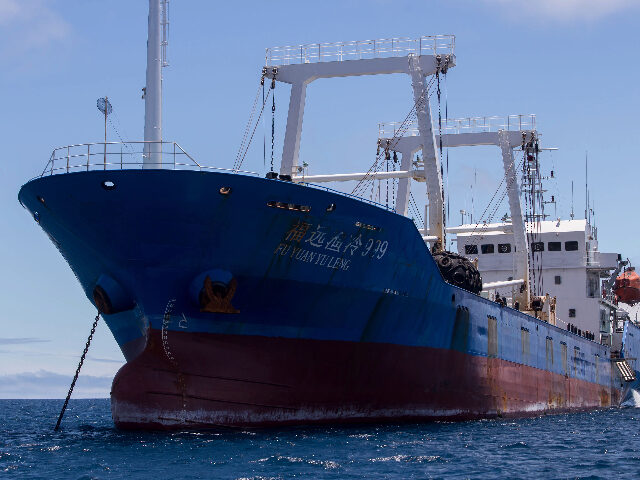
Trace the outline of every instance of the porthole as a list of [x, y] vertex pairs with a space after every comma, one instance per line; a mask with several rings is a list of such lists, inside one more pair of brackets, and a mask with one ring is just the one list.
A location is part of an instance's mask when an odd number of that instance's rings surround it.
[[231, 187], [221, 187], [219, 191], [220, 194], [225, 195], [229, 195], [231, 192]]
[[108, 180], [106, 180], [101, 183], [102, 188], [103, 188], [106, 190], [113, 190], [116, 188], [116, 184], [112, 181]]

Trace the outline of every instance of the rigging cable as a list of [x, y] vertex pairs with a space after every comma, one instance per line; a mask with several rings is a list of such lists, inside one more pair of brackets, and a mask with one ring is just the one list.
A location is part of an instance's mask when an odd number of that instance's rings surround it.
[[237, 170], [237, 165], [240, 163], [247, 138], [249, 134], [259, 99], [261, 89], [263, 93], [263, 109], [265, 104], [264, 91], [264, 83], [267, 71], [266, 67], [263, 67], [262, 73], [259, 86], [254, 99], [249, 118], [244, 131], [240, 146], [239, 147], [234, 164], [234, 170]]
[[[411, 124], [411, 120], [416, 114], [417, 109], [425, 100], [425, 96], [429, 99], [433, 92], [429, 93], [429, 90], [434, 83], [435, 79], [432, 77], [418, 100], [416, 101], [398, 129], [394, 132], [394, 136], [389, 143], [391, 148], [395, 148], [399, 140], [404, 134]], [[353, 195], [357, 195], [365, 188], [368, 181], [375, 180], [371, 177], [371, 173], [377, 171], [379, 162], [382, 158], [382, 153], [379, 153], [371, 166], [365, 175], [354, 188], [351, 193]]]
[[[441, 102], [440, 72], [440, 57], [437, 57], [438, 61], [438, 67], [436, 71], [437, 90], [438, 112], [438, 140], [439, 138], [438, 147], [440, 160], [441, 178], [442, 176], [443, 163], [442, 140], [442, 125]], [[444, 182], [442, 182], [441, 186], [442, 190], [440, 191], [442, 206], [442, 219], [443, 226], [446, 225], [448, 217], [447, 214], [448, 204], [445, 208], [445, 199]], [[441, 248], [446, 249], [446, 229], [443, 228], [444, 236]], [[447, 183], [448, 181], [448, 163], [447, 165]]]
[[[262, 119], [263, 127], [263, 168], [267, 167], [266, 166], [266, 132], [264, 118]], [[262, 99], [263, 105], [265, 102], [265, 93], [264, 82], [264, 78], [265, 77], [261, 78], [262, 95]]]
[[417, 202], [416, 202], [412, 192], [410, 192], [410, 204], [412, 204], [417, 214], [418, 218], [422, 224], [422, 228], [425, 228], [425, 223], [420, 210], [418, 207]]
[[[446, 161], [446, 169], [447, 177], [446, 188], [446, 192], [447, 218], [451, 218], [450, 215], [450, 200], [449, 177], [449, 149], [447, 146]], [[448, 126], [448, 85], [447, 76], [445, 70], [444, 75], [445, 104], [445, 131]], [[445, 132], [440, 131], [440, 143], [442, 147], [442, 136]]]
[[[489, 215], [483, 224], [487, 224], [491, 222], [505, 198], [512, 184], [508, 180], [504, 192], [502, 189], [502, 184], [506, 178], [506, 172], [500, 183], [486, 207], [471, 233], [472, 242], [477, 245], [485, 236], [481, 229], [480, 235], [476, 238], [475, 233], [488, 210], [492, 207], [493, 202], [497, 194], [502, 190], [502, 194]], [[516, 169], [519, 170], [524, 161], [524, 156], [523, 159]], [[514, 159], [510, 165], [509, 168], [513, 165]]]
[[271, 89], [273, 91], [272, 98], [272, 119], [271, 142], [271, 158], [270, 171], [273, 172], [274, 170], [274, 154], [275, 132], [275, 113], [276, 109], [275, 98], [275, 76], [272, 78]]
[[[258, 125], [259, 124], [266, 105], [273, 89], [269, 89], [269, 90], [260, 110], [258, 117], [255, 123], [250, 137], [244, 148], [244, 152], [242, 153], [243, 146], [241, 146], [241, 150], [238, 152], [243, 154], [239, 159], [234, 165], [233, 171], [237, 172], [239, 170], [242, 164], [250, 146], [256, 130]], [[253, 117], [253, 112], [252, 114], [250, 121]]]

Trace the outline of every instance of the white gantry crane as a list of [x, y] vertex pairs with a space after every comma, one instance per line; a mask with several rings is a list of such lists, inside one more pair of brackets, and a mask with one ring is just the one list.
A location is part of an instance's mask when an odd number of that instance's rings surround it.
[[[515, 280], [500, 283], [499, 287], [521, 284], [525, 285], [519, 302], [524, 306], [530, 304], [530, 297], [528, 285], [529, 269], [529, 248], [525, 223], [520, 202], [520, 190], [517, 178], [513, 149], [530, 144], [538, 137], [535, 115], [513, 115], [506, 117], [472, 117], [448, 120], [443, 124], [442, 131], [438, 131], [435, 136], [437, 142], [444, 147], [491, 145], [499, 147], [501, 151], [515, 247]], [[416, 152], [423, 148], [422, 138], [419, 125], [414, 125], [404, 131], [404, 135], [398, 138], [399, 123], [379, 124], [379, 144], [383, 147], [401, 154], [400, 170], [410, 173], [399, 180], [397, 198], [395, 207], [398, 214], [406, 215], [409, 201], [411, 179], [419, 179], [420, 169], [414, 170], [412, 160]], [[433, 232], [429, 221], [429, 228], [421, 231], [426, 242], [434, 242], [439, 240], [438, 232]], [[445, 229], [451, 233], [460, 233], [469, 231], [467, 227], [458, 228], [454, 227]], [[482, 225], [477, 227], [479, 235], [485, 231]]]
[[[430, 111], [429, 98], [425, 78], [440, 72], [445, 72], [455, 65], [455, 37], [450, 35], [440, 36], [426, 36], [415, 39], [401, 38], [318, 44], [271, 48], [266, 51], [265, 76], [291, 85], [291, 91], [280, 173], [281, 177], [297, 182], [319, 183], [324, 182], [361, 180], [365, 178], [406, 178], [416, 174], [426, 182], [429, 210], [429, 231], [440, 240], [439, 245], [444, 245], [444, 226], [441, 170]], [[399, 172], [352, 173], [309, 176], [300, 176], [299, 152], [307, 85], [316, 79], [355, 76], [388, 74], [403, 73], [411, 77], [416, 108], [418, 133], [423, 154], [422, 173], [413, 173], [409, 169]]]

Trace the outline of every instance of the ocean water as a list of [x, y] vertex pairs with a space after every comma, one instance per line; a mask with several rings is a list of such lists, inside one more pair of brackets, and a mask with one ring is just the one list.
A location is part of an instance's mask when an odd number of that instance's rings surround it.
[[0, 477], [75, 479], [163, 478], [267, 479], [308, 478], [326, 479], [519, 478], [640, 478], [640, 410], [627, 408], [514, 420], [494, 420], [454, 423], [375, 425], [340, 427], [302, 427], [277, 429], [160, 433], [121, 432], [113, 427], [108, 400], [71, 400], [60, 432], [52, 432], [62, 400], [0, 400]]

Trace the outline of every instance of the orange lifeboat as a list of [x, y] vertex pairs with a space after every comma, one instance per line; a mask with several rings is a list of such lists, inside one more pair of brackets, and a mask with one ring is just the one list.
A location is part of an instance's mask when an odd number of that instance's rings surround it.
[[614, 288], [614, 293], [616, 294], [620, 301], [632, 305], [640, 302], [640, 276], [636, 273], [634, 269], [629, 269], [616, 278]]

